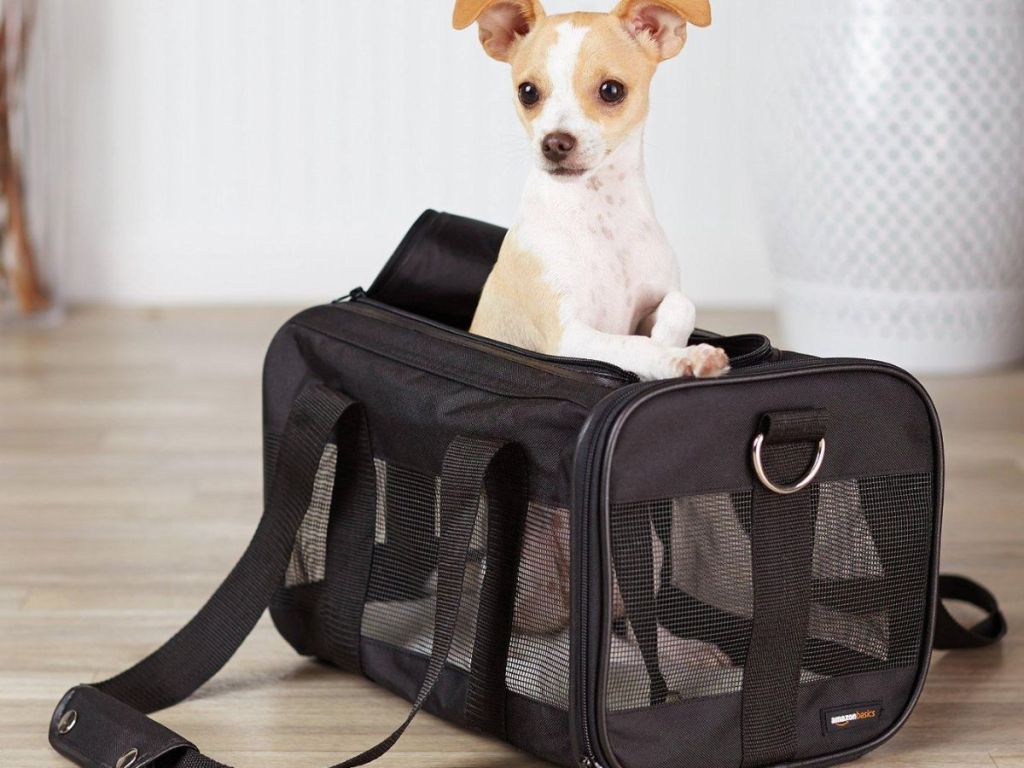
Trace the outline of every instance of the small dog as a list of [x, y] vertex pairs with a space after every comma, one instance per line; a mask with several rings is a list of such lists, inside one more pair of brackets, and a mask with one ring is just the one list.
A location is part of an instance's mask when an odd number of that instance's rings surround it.
[[683, 376], [712, 377], [728, 371], [728, 358], [722, 350], [706, 344], [687, 346], [695, 321], [694, 304], [681, 292], [677, 261], [655, 217], [643, 170], [642, 141], [650, 81], [660, 61], [676, 56], [684, 46], [688, 23], [706, 27], [712, 18], [708, 0], [624, 0], [610, 13], [580, 13], [546, 16], [538, 0], [457, 0], [452, 21], [457, 30], [477, 22], [481, 44], [491, 57], [511, 64], [519, 115], [531, 139], [535, 157], [517, 219], [504, 241], [495, 267], [487, 280], [470, 331], [546, 354], [605, 360], [649, 380]]

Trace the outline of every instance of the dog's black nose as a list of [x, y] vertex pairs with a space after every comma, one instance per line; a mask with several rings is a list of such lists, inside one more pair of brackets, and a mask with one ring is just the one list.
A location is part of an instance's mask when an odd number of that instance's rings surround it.
[[569, 134], [564, 132], [554, 132], [546, 135], [542, 140], [541, 145], [544, 156], [551, 162], [561, 162], [567, 158], [574, 148], [576, 144], [576, 138]]

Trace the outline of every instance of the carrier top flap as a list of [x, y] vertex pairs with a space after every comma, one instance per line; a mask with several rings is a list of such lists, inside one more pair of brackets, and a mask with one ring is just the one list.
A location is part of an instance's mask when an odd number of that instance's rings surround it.
[[498, 226], [451, 214], [427, 210], [415, 222], [367, 292], [371, 298], [460, 329], [469, 329], [484, 284], [497, 258], [506, 230]]
[[[485, 282], [496, 261], [507, 230], [496, 225], [452, 214], [427, 209], [414, 223], [366, 293], [371, 299], [463, 331], [469, 329]], [[726, 350], [734, 369], [765, 361], [776, 353], [768, 339], [759, 333], [725, 337], [699, 328], [694, 330], [690, 343], [709, 342]]]

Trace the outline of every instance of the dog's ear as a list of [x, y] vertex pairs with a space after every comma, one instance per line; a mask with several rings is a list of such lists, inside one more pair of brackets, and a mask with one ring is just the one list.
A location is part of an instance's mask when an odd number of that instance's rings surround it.
[[478, 25], [480, 41], [487, 54], [500, 61], [508, 61], [513, 47], [516, 41], [527, 34], [545, 14], [538, 0], [457, 0], [453, 14], [453, 26], [457, 29], [464, 29], [475, 21]]
[[711, 24], [711, 10], [709, 0], [622, 0], [611, 13], [621, 19], [628, 32], [644, 45], [652, 45], [661, 61], [670, 58], [681, 52], [686, 40], [688, 23], [703, 27]]

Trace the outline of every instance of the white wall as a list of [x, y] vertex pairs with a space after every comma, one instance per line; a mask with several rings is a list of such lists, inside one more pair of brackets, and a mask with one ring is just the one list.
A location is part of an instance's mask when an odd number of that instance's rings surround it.
[[[67, 76], [63, 119], [68, 123], [63, 176], [65, 293], [71, 300], [134, 303], [318, 301], [369, 283], [416, 214], [428, 206], [507, 224], [515, 208], [528, 160], [512, 104], [513, 89], [505, 66], [485, 57], [473, 32], [450, 29], [451, 0], [379, 0], [375, 3], [282, 0], [60, 0], [59, 11]], [[739, 0], [718, 0], [714, 27], [693, 31], [681, 58], [666, 63], [655, 81], [648, 135], [649, 177], [660, 216], [680, 256], [689, 292], [704, 305], [765, 305], [772, 296], [765, 249], [744, 163], [743, 68], [748, 65]], [[613, 1], [549, 0], [548, 11], [607, 10]]]

